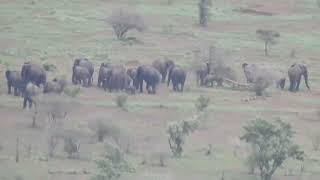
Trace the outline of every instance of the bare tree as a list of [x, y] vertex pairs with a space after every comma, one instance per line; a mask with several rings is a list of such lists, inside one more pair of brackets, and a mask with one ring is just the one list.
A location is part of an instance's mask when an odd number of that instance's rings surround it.
[[206, 27], [207, 26], [210, 15], [210, 10], [209, 5], [210, 7], [210, 1], [208, 0], [200, 0], [199, 5], [198, 3], [199, 9], [199, 24], [204, 27]]
[[65, 101], [61, 96], [57, 95], [49, 94], [51, 95], [46, 95], [41, 97], [38, 101], [39, 107], [38, 105], [39, 110], [46, 118], [46, 128], [48, 147], [48, 153], [49, 157], [53, 157], [55, 149], [58, 144], [58, 143], [63, 136], [64, 126], [64, 122], [66, 121], [68, 113], [68, 102]]
[[113, 28], [113, 29], [116, 34], [117, 38], [120, 40], [125, 40], [127, 39], [125, 36], [128, 31], [132, 30], [136, 30], [140, 32], [144, 31], [147, 28], [143, 19], [139, 14], [131, 12], [128, 12], [120, 9], [112, 13], [112, 14], [107, 20], [107, 21]]
[[269, 46], [275, 44], [276, 42], [276, 38], [279, 38], [280, 36], [281, 35], [277, 32], [272, 30], [261, 29], [258, 29], [256, 32], [257, 36], [260, 40], [264, 41], [264, 46], [265, 56], [266, 56], [270, 55], [268, 54], [268, 50]]

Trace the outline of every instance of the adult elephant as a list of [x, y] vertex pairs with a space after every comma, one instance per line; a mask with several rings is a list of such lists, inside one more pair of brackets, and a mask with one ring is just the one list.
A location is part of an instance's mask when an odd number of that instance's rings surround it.
[[300, 82], [302, 77], [303, 76], [305, 80], [305, 84], [308, 89], [310, 90], [310, 88], [308, 82], [308, 71], [306, 66], [302, 64], [300, 64], [294, 63], [296, 64], [292, 64], [289, 68], [288, 73], [290, 84], [289, 91], [293, 92], [295, 91], [299, 91]]
[[55, 78], [51, 81], [46, 83], [43, 90], [43, 93], [52, 93], [61, 94], [63, 91], [66, 85], [66, 80], [64, 78], [58, 77], [60, 78]]
[[38, 64], [31, 62], [27, 62], [23, 64], [21, 72], [21, 77], [24, 84], [25, 85], [26, 85], [30, 82], [31, 82], [39, 87], [40, 87], [41, 84], [45, 85], [46, 81], [46, 73], [44, 68]]
[[17, 71], [6, 70], [5, 75], [7, 80], [8, 94], [11, 94], [11, 89], [13, 86], [14, 90], [14, 95], [18, 97], [21, 92], [23, 87], [23, 83], [21, 77], [21, 72]]
[[166, 59], [156, 59], [152, 64], [153, 67], [159, 71], [162, 76], [162, 78], [161, 82], [163, 83], [165, 82], [169, 67], [175, 64], [174, 63], [172, 60]]
[[24, 110], [27, 106], [27, 102], [29, 104], [28, 108], [32, 108], [32, 105], [35, 104], [35, 99], [33, 99], [41, 93], [41, 92], [40, 88], [34, 84], [30, 82], [26, 85], [26, 86], [25, 90], [23, 96], [24, 94], [23, 106]]
[[77, 66], [73, 68], [73, 77], [75, 82], [73, 83], [77, 84], [78, 84], [78, 83], [83, 85], [83, 87], [87, 87], [89, 86], [89, 82], [91, 78], [91, 75], [88, 69], [84, 67], [78, 66]]
[[128, 77], [125, 71], [124, 71], [120, 68], [114, 68], [113, 70], [112, 68], [110, 79], [108, 83], [110, 92], [114, 91], [118, 91], [125, 90], [127, 86], [128, 82], [127, 81], [127, 77]]
[[130, 68], [127, 70], [127, 74], [132, 80], [132, 85], [135, 86], [137, 82], [136, 81], [137, 68]]
[[257, 74], [259, 70], [258, 66], [254, 64], [243, 63], [242, 66], [244, 73], [244, 74], [246, 78], [247, 83], [254, 83], [256, 79]]
[[203, 86], [204, 84], [204, 80], [206, 76], [210, 73], [210, 66], [208, 62], [204, 63], [202, 63], [198, 65], [197, 66], [195, 71], [196, 73], [197, 85], [199, 86]]
[[162, 78], [161, 74], [157, 69], [152, 66], [148, 65], [142, 65], [137, 68], [136, 81], [137, 79], [136, 88], [140, 90], [140, 93], [143, 93], [143, 81], [147, 82], [146, 83], [146, 88], [149, 94], [155, 94], [156, 92], [157, 85], [161, 82]]
[[[183, 92], [185, 82], [187, 75], [187, 74], [184, 69], [179, 66], [173, 65], [175, 66], [173, 66], [169, 68], [168, 79], [167, 85], [169, 86], [170, 84], [171, 79], [172, 81], [173, 89], [174, 91], [178, 91]], [[180, 89], [179, 87], [180, 84]]]
[[103, 62], [100, 66], [99, 70], [98, 79], [98, 87], [101, 87], [102, 86], [105, 79], [109, 79], [111, 69], [109, 65], [104, 63]]
[[285, 85], [286, 78], [282, 73], [268, 70], [268, 69], [258, 67], [257, 65], [253, 64], [251, 64], [243, 63], [242, 66], [247, 82], [248, 83], [254, 83], [256, 82], [258, 77], [264, 76], [264, 79], [267, 79], [269, 83], [277, 85], [276, 86], [276, 88], [284, 89]]
[[[92, 63], [86, 58], [78, 58], [74, 60], [73, 69], [73, 73], [74, 71], [74, 69], [78, 66], [85, 68], [89, 71], [90, 79], [89, 77], [88, 85], [91, 86], [93, 81], [94, 66], [93, 63]], [[72, 75], [72, 81], [75, 85], [76, 83], [76, 79], [74, 75], [74, 72]]]

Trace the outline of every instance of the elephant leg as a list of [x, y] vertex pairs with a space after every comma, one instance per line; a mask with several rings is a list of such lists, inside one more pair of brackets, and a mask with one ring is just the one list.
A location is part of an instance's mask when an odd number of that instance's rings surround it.
[[27, 99], [28, 98], [24, 97], [23, 105], [23, 109], [25, 109], [27, 104]]
[[18, 96], [18, 88], [14, 87], [14, 96]]
[[143, 93], [143, 81], [140, 81], [139, 83], [140, 93]]
[[290, 79], [290, 82], [289, 91], [293, 92], [294, 87], [295, 83], [296, 82], [292, 79]]
[[8, 82], [7, 84], [8, 88], [8, 94], [11, 94], [11, 83]]
[[29, 105], [29, 109], [31, 109], [33, 104], [33, 100], [29, 97], [28, 99]]
[[297, 80], [297, 85], [296, 83], [295, 91], [299, 91], [299, 88], [301, 80], [302, 75], [300, 75]]

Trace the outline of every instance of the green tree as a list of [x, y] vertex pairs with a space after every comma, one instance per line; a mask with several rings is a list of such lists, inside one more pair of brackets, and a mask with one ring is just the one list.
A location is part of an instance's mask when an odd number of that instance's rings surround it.
[[256, 32], [257, 36], [260, 40], [264, 41], [264, 46], [265, 56], [268, 56], [269, 55], [268, 50], [269, 46], [275, 44], [276, 44], [276, 38], [279, 38], [280, 36], [281, 35], [277, 32], [272, 30], [258, 29]]
[[303, 160], [304, 152], [300, 150], [298, 146], [293, 143], [292, 138], [294, 134], [291, 125], [280, 120], [278, 120], [274, 123], [270, 123], [267, 121], [262, 119], [258, 119], [253, 121], [244, 127], [246, 133], [240, 138], [252, 146], [253, 150], [252, 154], [249, 157], [254, 160], [257, 167], [260, 171], [261, 180], [270, 180], [272, 176], [275, 172], [286, 160], [290, 158], [298, 160]]

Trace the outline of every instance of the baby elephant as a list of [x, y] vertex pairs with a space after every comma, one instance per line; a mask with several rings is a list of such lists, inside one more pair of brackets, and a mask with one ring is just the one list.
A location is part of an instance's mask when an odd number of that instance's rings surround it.
[[[168, 86], [170, 85], [170, 81], [172, 80], [173, 88], [174, 91], [178, 91], [183, 92], [185, 82], [186, 78], [186, 73], [180, 66], [174, 65], [170, 67], [168, 76], [168, 80], [167, 84]], [[179, 87], [180, 84], [180, 89]]]
[[212, 74], [208, 74], [204, 79], [204, 83], [207, 87], [210, 83], [210, 87], [213, 87], [213, 83], [214, 81], [216, 82], [218, 86], [223, 86], [223, 78], [221, 78], [216, 75]]
[[29, 82], [26, 87], [25, 90], [24, 95], [23, 108], [25, 109], [27, 107], [27, 103], [29, 104], [29, 108], [31, 108], [33, 104], [35, 104], [34, 98], [40, 94], [41, 92], [40, 88], [33, 84], [34, 83]]
[[52, 93], [61, 94], [63, 91], [66, 85], [66, 80], [63, 78], [56, 78], [51, 81], [46, 83], [43, 90], [43, 93]]
[[11, 87], [15, 88], [14, 89], [14, 94], [15, 96], [19, 96], [20, 92], [21, 94], [23, 84], [21, 76], [21, 73], [19, 71], [15, 71], [7, 70], [5, 73], [7, 81], [8, 90], [8, 94], [11, 94]]

